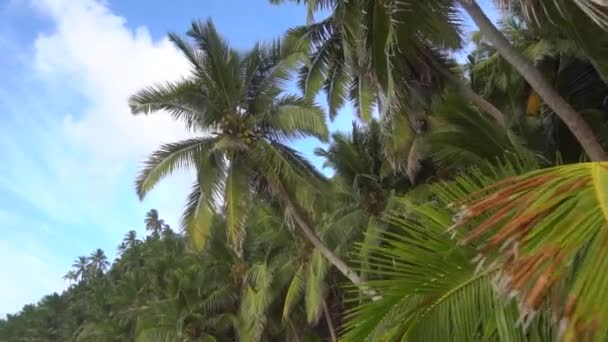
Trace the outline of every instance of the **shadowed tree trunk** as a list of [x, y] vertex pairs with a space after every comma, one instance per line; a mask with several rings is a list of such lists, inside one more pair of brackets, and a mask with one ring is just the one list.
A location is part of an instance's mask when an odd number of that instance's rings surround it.
[[462, 6], [476, 24], [483, 36], [487, 38], [494, 46], [497, 50], [522, 76], [540, 96], [544, 101], [560, 118], [568, 127], [573, 134], [575, 136], [590, 159], [594, 161], [607, 160], [608, 156], [590, 127], [580, 114], [564, 99], [560, 95], [536, 68], [531, 61], [527, 59], [524, 55], [514, 48], [506, 38], [484, 13], [475, 0], [458, 0]]
[[455, 86], [463, 97], [478, 107], [483, 111], [492, 116], [497, 122], [503, 126], [506, 126], [506, 118], [504, 113], [480, 95], [478, 94], [466, 84], [464, 80], [454, 74], [443, 66], [438, 63], [433, 61], [435, 67], [449, 82]]
[[329, 332], [330, 332], [331, 341], [333, 342], [337, 342], [338, 341], [336, 332], [332, 321], [330, 312], [325, 299], [323, 297], [322, 301], [322, 305]]

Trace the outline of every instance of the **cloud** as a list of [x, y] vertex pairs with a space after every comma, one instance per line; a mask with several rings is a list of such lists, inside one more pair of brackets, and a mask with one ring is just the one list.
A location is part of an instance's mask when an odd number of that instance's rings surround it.
[[164, 142], [179, 140], [187, 136], [183, 127], [168, 116], [160, 114], [147, 117], [135, 117], [128, 112], [127, 99], [133, 92], [152, 83], [176, 79], [186, 75], [189, 65], [167, 39], [153, 40], [145, 27], [130, 28], [125, 19], [109, 11], [105, 3], [92, 0], [33, 0], [26, 4], [51, 23], [50, 29], [38, 34], [31, 46], [23, 49], [29, 52], [23, 78], [28, 83], [0, 88], [0, 108], [7, 115], [0, 125], [0, 139], [6, 163], [0, 167], [0, 192], [9, 193], [27, 208], [15, 209], [11, 203], [0, 204], [0, 216], [9, 217], [16, 222], [11, 228], [60, 236], [54, 246], [35, 234], [15, 235], [33, 246], [42, 246], [47, 248], [20, 249], [15, 247], [15, 241], [0, 240], [0, 259], [20, 261], [0, 266], [0, 312], [15, 312], [22, 304], [63, 287], [61, 277], [77, 254], [65, 256], [68, 252], [86, 254], [93, 248], [103, 247], [109, 255], [125, 230], [141, 227], [144, 211], [156, 206], [168, 222], [176, 224], [189, 186], [190, 177], [175, 177], [163, 184], [142, 204], [137, 202], [132, 185], [138, 163], [147, 154]]

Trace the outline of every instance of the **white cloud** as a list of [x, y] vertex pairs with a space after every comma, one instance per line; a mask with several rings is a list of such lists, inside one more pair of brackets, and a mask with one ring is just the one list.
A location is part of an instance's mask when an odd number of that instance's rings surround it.
[[183, 128], [172, 123], [170, 118], [160, 115], [147, 118], [130, 116], [126, 105], [128, 96], [137, 90], [152, 83], [174, 79], [186, 74], [189, 65], [166, 38], [155, 43], [144, 26], [133, 30], [127, 29], [125, 19], [111, 13], [100, 3], [90, 0], [38, 0], [34, 3], [38, 9], [46, 12], [56, 22], [56, 31], [50, 34], [40, 34], [35, 43], [35, 58], [36, 66], [43, 76], [51, 77], [63, 74], [74, 81], [67, 85], [79, 90], [90, 102], [90, 106], [82, 118], [65, 117], [64, 128], [69, 137], [107, 157], [120, 157], [147, 152], [161, 141], [175, 139], [182, 136]]
[[70, 146], [73, 151], [54, 164], [54, 172], [60, 184], [82, 202], [93, 198], [103, 201], [112, 201], [123, 184], [118, 184], [126, 171], [132, 169], [135, 164], [162, 142], [172, 141], [185, 137], [184, 128], [166, 115], [131, 116], [127, 104], [128, 96], [143, 87], [156, 82], [177, 79], [187, 73], [188, 66], [185, 60], [166, 38], [154, 42], [145, 26], [133, 30], [127, 27], [125, 19], [110, 12], [104, 4], [93, 0], [36, 0], [32, 3], [36, 9], [51, 18], [55, 24], [54, 32], [40, 34], [34, 44], [35, 49], [34, 66], [41, 80], [76, 91], [85, 98], [86, 105], [80, 113], [64, 114], [58, 129], [64, 145]]
[[[9, 191], [53, 220], [54, 224], [23, 225], [24, 229], [61, 235], [62, 231], [57, 222], [80, 226], [82, 230], [77, 237], [64, 233], [66, 246], [88, 236], [87, 246], [78, 245], [78, 249], [102, 247], [110, 254], [115, 245], [108, 246], [96, 245], [102, 241], [118, 241], [124, 232], [143, 220], [143, 213], [150, 207], [156, 207], [168, 222], [176, 224], [189, 186], [189, 177], [176, 177], [161, 185], [143, 205], [137, 204], [132, 188], [135, 167], [142, 158], [163, 142], [173, 141], [186, 137], [183, 127], [166, 115], [134, 117], [128, 112], [127, 99], [133, 92], [152, 83], [176, 79], [186, 74], [189, 65], [167, 39], [153, 40], [145, 27], [129, 28], [124, 18], [110, 12], [103, 2], [91, 0], [31, 0], [30, 4], [34, 10], [52, 21], [52, 30], [39, 34], [33, 44], [31, 76], [35, 85], [61, 97], [60, 101], [73, 105], [56, 106], [56, 99], [28, 94], [26, 101], [16, 92], [0, 92], [0, 107], [12, 114], [14, 120], [25, 132], [19, 131], [0, 136], [0, 142], [11, 165], [0, 173], [0, 189]], [[0, 267], [0, 312], [11, 312], [51, 291], [61, 290], [63, 285], [61, 278], [66, 266], [76, 255], [67, 260], [56, 251], [33, 248], [25, 250], [7, 240], [0, 240], [0, 259], [17, 261]], [[45, 246], [34, 233], [28, 237], [28, 243]], [[48, 112], [69, 107], [71, 112]], [[5, 209], [0, 216], [15, 215]], [[27, 115], [23, 115], [24, 107], [29, 109]], [[136, 213], [127, 208], [136, 208]], [[72, 99], [64, 97], [74, 95]]]

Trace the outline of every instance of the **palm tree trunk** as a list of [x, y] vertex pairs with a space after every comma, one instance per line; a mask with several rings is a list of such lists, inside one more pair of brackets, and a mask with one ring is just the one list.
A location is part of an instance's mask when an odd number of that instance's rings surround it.
[[302, 216], [297, 211], [291, 204], [289, 209], [287, 208], [292, 217], [304, 235], [322, 255], [346, 277], [366, 295], [370, 297], [374, 301], [382, 298], [377, 292], [364, 283], [363, 279], [354, 271], [338, 256], [328, 247], [324, 244]]
[[322, 306], [324, 313], [325, 318], [327, 323], [328, 329], [330, 333], [331, 339], [332, 342], [337, 342], [337, 335], [335, 329], [335, 328], [331, 319], [331, 315], [326, 302], [325, 298], [323, 298], [322, 301]]
[[496, 107], [491, 103], [471, 89], [461, 78], [455, 75], [437, 62], [433, 61], [435, 67], [451, 84], [455, 86], [463, 97], [478, 107], [483, 111], [491, 115], [497, 122], [503, 126], [506, 126], [506, 117], [503, 112]]
[[476, 24], [481, 32], [494, 46], [503, 58], [505, 58], [524, 78], [540, 96], [544, 101], [560, 118], [568, 127], [579, 142], [588, 156], [594, 161], [608, 160], [608, 155], [604, 150], [591, 128], [579, 113], [567, 102], [566, 102], [529, 60], [521, 53], [515, 49], [484, 13], [475, 0], [458, 0], [462, 6]]
[[294, 203], [285, 189], [280, 185], [272, 184], [277, 197], [283, 202], [286, 213], [294, 220], [296, 225], [308, 241], [335, 267], [356, 286], [360, 289], [362, 293], [368, 296], [375, 301], [382, 298], [377, 292], [368, 286], [358, 274], [354, 271], [322, 241], [308, 223], [300, 211], [298, 205]]

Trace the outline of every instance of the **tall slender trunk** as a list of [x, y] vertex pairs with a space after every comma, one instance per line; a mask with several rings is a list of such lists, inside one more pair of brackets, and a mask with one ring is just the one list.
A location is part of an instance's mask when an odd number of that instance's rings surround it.
[[461, 5], [477, 25], [480, 31], [494, 46], [503, 58], [509, 62], [535, 90], [549, 107], [553, 110], [568, 127], [573, 134], [577, 139], [590, 159], [595, 161], [608, 160], [608, 155], [604, 150], [591, 128], [579, 113], [567, 102], [559, 94], [536, 68], [524, 55], [514, 48], [501, 32], [496, 27], [484, 13], [475, 0], [458, 0]]
[[298, 205], [294, 203], [285, 189], [280, 184], [272, 184], [273, 189], [277, 196], [282, 202], [287, 214], [295, 221], [295, 224], [310, 243], [335, 267], [356, 286], [359, 288], [362, 293], [368, 296], [375, 301], [383, 298], [373, 289], [365, 284], [364, 280], [354, 271], [320, 239], [301, 213]]
[[355, 285], [361, 290], [361, 292], [368, 296], [374, 301], [382, 298], [377, 292], [364, 283], [364, 280], [354, 271], [321, 240], [303, 217], [292, 204], [288, 209], [288, 210], [297, 225], [303, 234], [324, 257]]
[[331, 318], [331, 314], [327, 305], [325, 298], [323, 298], [322, 301], [322, 306], [327, 324], [328, 329], [330, 333], [331, 341], [333, 342], [337, 342], [337, 335]]
[[506, 117], [503, 112], [476, 92], [459, 77], [455, 75], [449, 70], [437, 62], [433, 61], [434, 66], [451, 84], [455, 86], [463, 97], [478, 107], [483, 111], [490, 115], [502, 126], [506, 126]]

